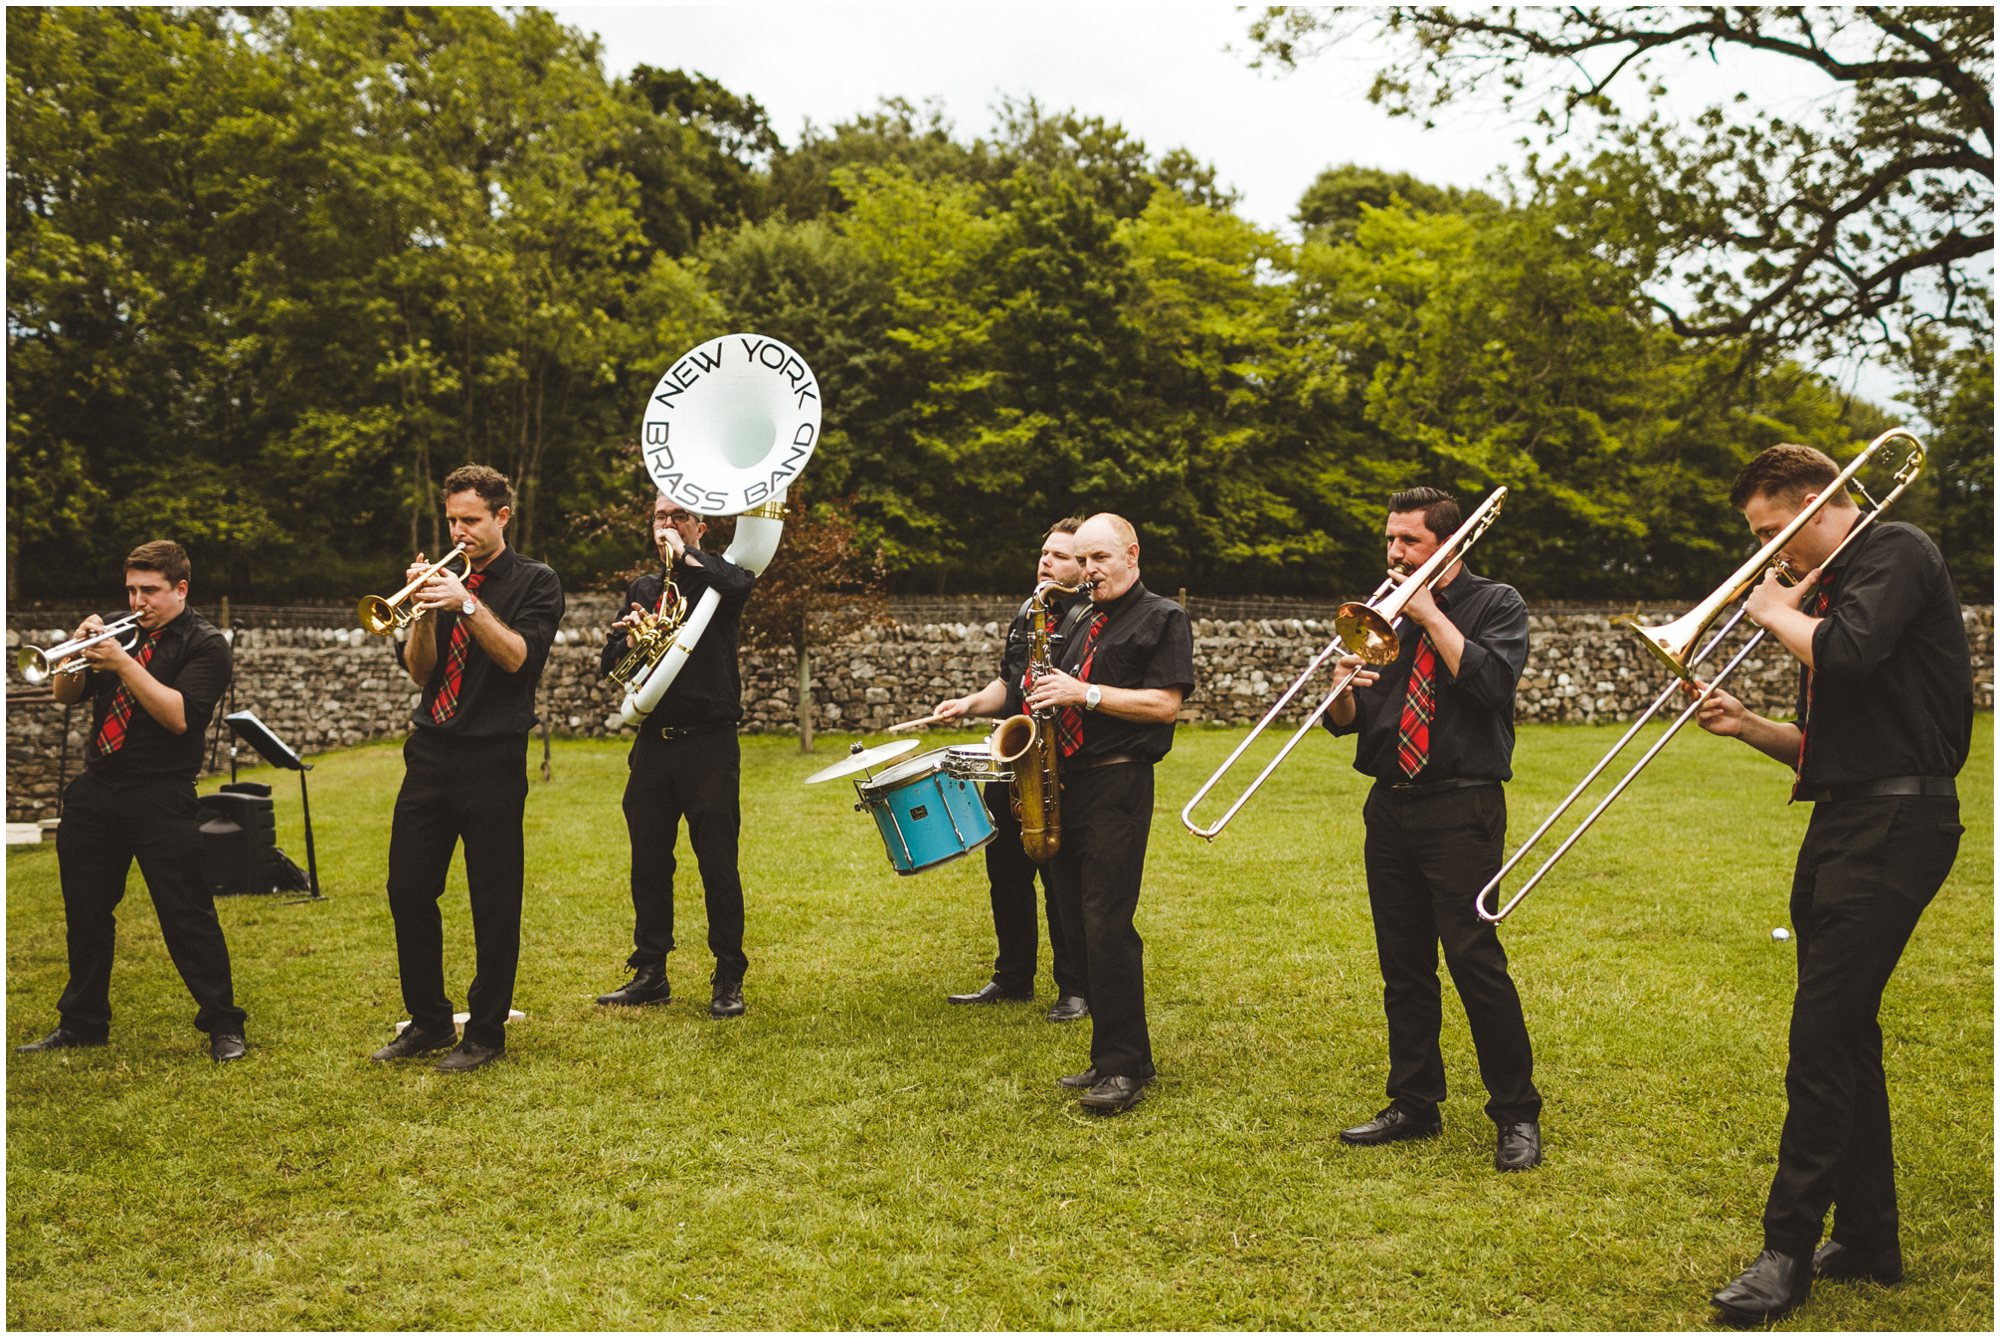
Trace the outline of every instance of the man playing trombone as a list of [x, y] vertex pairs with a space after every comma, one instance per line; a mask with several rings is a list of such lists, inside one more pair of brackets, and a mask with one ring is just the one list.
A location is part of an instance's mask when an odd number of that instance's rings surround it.
[[68, 705], [91, 697], [92, 726], [84, 772], [67, 787], [56, 840], [71, 974], [57, 1006], [61, 1021], [51, 1033], [20, 1049], [31, 1052], [106, 1044], [111, 1016], [109, 995], [116, 913], [135, 857], [145, 879], [171, 957], [199, 1007], [194, 1024], [208, 1035], [211, 1058], [229, 1062], [245, 1055], [244, 1011], [235, 1005], [228, 949], [201, 868], [199, 824], [194, 783], [202, 765], [204, 731], [231, 676], [231, 646], [221, 633], [187, 605], [191, 563], [180, 544], [160, 539], [136, 547], [124, 562], [128, 607], [137, 615], [134, 640], [125, 646], [93, 615], [78, 628], [75, 641], [91, 641], [51, 679], [56, 700]]
[[[1835, 487], [1781, 553], [1792, 570], [1808, 573], [1795, 589], [1780, 585], [1775, 569], [1750, 593], [1746, 613], [1801, 663], [1795, 724], [1766, 719], [1718, 689], [1701, 705], [1697, 723], [1713, 734], [1734, 737], [1797, 771], [1792, 798], [1815, 805], [1796, 863], [1789, 904], [1797, 942], [1797, 979], [1790, 1024], [1786, 1115], [1763, 1219], [1764, 1248], [1751, 1267], [1711, 1298], [1727, 1320], [1754, 1324], [1780, 1319], [1807, 1299], [1814, 1277], [1898, 1282], [1902, 1274], [1889, 1107], [1878, 1016], [1884, 990], [1916, 923], [1948, 874], [1962, 834], [1954, 779], [1969, 754], [1973, 715], [1971, 659], [1955, 585], [1937, 548], [1922, 531], [1903, 523], [1877, 522], [1840, 547], [1864, 517], [1843, 488]], [[1766, 544], [1832, 487], [1840, 472], [1830, 458], [1809, 447], [1782, 443], [1761, 453], [1738, 475], [1729, 500]], [[1818, 1242], [1828, 1208], [1834, 1213], [1831, 1237]]]
[[[998, 952], [990, 981], [970, 993], [947, 995], [949, 1003], [969, 1005], [1033, 999], [1037, 949], [1037, 873], [1043, 887], [1057, 1000], [1047, 1012], [1048, 1021], [1075, 1021], [1089, 1013], [1083, 977], [1063, 933], [1047, 865], [1037, 865], [1025, 851], [1008, 781], [986, 784], [983, 797], [994, 824], [994, 836], [984, 849]], [[938, 720], [1003, 715], [1029, 663], [1032, 641], [1032, 599], [1025, 602], [1009, 626], [997, 677], [976, 693], [939, 701], [933, 711]], [[1083, 582], [1082, 569], [1075, 557], [1075, 535], [1083, 521], [1072, 516], [1055, 522], [1046, 534], [1037, 565], [1037, 581], [1075, 586]], [[1078, 596], [1062, 621], [1066, 628], [1087, 610], [1090, 600]], [[1067, 632], [1051, 632], [1051, 656], [1059, 659]]]
[[[1447, 1089], [1439, 1037], [1443, 1015], [1436, 963], [1439, 945], [1466, 1012], [1497, 1135], [1495, 1166], [1502, 1171], [1528, 1170], [1541, 1162], [1539, 1094], [1532, 1080], [1532, 1050], [1520, 1003], [1496, 929], [1475, 915], [1471, 897], [1500, 865], [1507, 817], [1502, 783], [1511, 778], [1514, 696], [1528, 650], [1528, 614], [1519, 593], [1456, 562], [1404, 604], [1397, 659], [1379, 672], [1351, 653], [1341, 658], [1338, 672], [1355, 674], [1354, 688], [1332, 703], [1324, 722], [1332, 734], [1358, 736], [1354, 767], [1375, 781], [1364, 806], [1366, 875], [1384, 993], [1389, 1042], [1388, 1105], [1370, 1121], [1339, 1133], [1342, 1143], [1365, 1146], [1437, 1136]], [[1460, 507], [1448, 493], [1418, 486], [1391, 497], [1385, 533], [1391, 580], [1399, 580], [1433, 556], [1460, 525]]]
[[408, 1027], [371, 1057], [379, 1062], [413, 1057], [453, 1046], [456, 1027], [444, 980], [441, 899], [454, 849], [462, 838], [477, 960], [463, 1040], [436, 1067], [445, 1072], [475, 1069], [502, 1055], [518, 965], [524, 877], [523, 828], [528, 737], [535, 723], [535, 692], [565, 604], [557, 576], [549, 567], [509, 549], [503, 532], [511, 516], [512, 488], [505, 476], [486, 466], [466, 465], [447, 475], [442, 488], [451, 539], [464, 548], [465, 576], [446, 565], [426, 568], [421, 553], [408, 572], [420, 614], [409, 630], [405, 669], [421, 691], [404, 751], [406, 775], [393, 807], [387, 885]]
[[635, 974], [626, 984], [596, 999], [599, 1006], [665, 1004], [672, 995], [664, 963], [674, 945], [675, 850], [681, 819], [685, 816], [703, 887], [710, 949], [714, 957], [709, 1012], [716, 1019], [740, 1016], [746, 1010], [741, 987], [748, 963], [743, 948], [745, 910], [738, 864], [740, 821], [740, 751], [735, 729], [742, 716], [738, 645], [741, 615], [755, 579], [750, 571], [699, 547], [707, 526], [703, 519], [663, 494], [656, 497], [652, 520], [654, 544], [664, 569], [637, 577], [626, 593], [627, 612], [614, 627], [602, 652], [602, 671], [609, 675], [628, 654], [632, 633], [643, 632], [649, 619], [670, 616], [676, 598], [690, 603], [711, 587], [721, 596], [715, 614], [656, 708], [638, 723], [622, 805], [631, 848], [630, 888], [635, 920], [629, 966]]

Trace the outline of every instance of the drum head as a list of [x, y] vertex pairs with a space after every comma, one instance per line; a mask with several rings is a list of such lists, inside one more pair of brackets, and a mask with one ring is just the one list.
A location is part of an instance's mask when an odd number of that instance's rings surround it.
[[[912, 780], [935, 773], [943, 768], [947, 749], [936, 749], [898, 763], [860, 783], [864, 790], [878, 792], [895, 788]], [[909, 740], [908, 745], [914, 748], [916, 740]]]

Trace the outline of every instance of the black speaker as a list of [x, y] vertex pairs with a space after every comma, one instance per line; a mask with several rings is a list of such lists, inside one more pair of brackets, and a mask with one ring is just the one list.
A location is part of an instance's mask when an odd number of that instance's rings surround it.
[[276, 890], [277, 857], [274, 808], [269, 785], [247, 782], [225, 785], [219, 793], [199, 797], [202, 874], [213, 895], [262, 894]]

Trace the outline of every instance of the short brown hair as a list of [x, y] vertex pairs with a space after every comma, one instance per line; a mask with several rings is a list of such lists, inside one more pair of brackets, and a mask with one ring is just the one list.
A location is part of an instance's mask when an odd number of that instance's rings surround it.
[[1439, 540], [1446, 539], [1458, 529], [1462, 520], [1461, 508], [1455, 497], [1441, 489], [1429, 486], [1418, 486], [1401, 490], [1389, 499], [1388, 509], [1391, 514], [1405, 514], [1419, 511], [1423, 513], [1425, 527]]
[[1735, 478], [1729, 497], [1730, 507], [1741, 512], [1755, 496], [1766, 495], [1794, 506], [1801, 505], [1807, 493], [1819, 493], [1839, 475], [1839, 469], [1831, 457], [1813, 447], [1782, 442], [1768, 448], [1752, 459]]
[[469, 490], [476, 492], [486, 504], [491, 515], [503, 508], [512, 508], [513, 492], [509, 478], [487, 465], [467, 464], [452, 471], [445, 479], [442, 486], [442, 495], [447, 500], [457, 493]]
[[171, 586], [191, 580], [191, 564], [185, 549], [176, 542], [168, 540], [156, 540], [139, 545], [125, 558], [124, 569], [156, 572], [164, 576]]
[[1058, 520], [1051, 525], [1045, 534], [1045, 538], [1058, 533], [1069, 535], [1074, 535], [1083, 523], [1083, 519], [1075, 516], [1069, 516]]

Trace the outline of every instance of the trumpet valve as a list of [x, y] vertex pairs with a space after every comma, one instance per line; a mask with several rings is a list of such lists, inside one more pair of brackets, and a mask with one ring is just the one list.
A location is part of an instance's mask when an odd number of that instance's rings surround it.
[[1392, 664], [1400, 652], [1400, 644], [1394, 627], [1374, 608], [1365, 602], [1349, 601], [1337, 607], [1335, 619], [1336, 634], [1347, 650], [1372, 665]]

